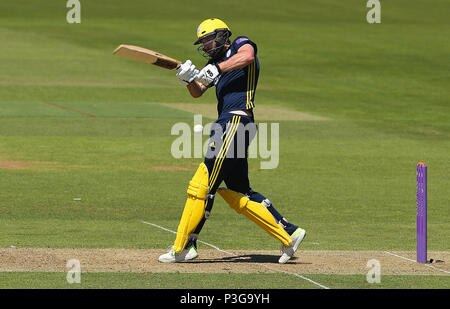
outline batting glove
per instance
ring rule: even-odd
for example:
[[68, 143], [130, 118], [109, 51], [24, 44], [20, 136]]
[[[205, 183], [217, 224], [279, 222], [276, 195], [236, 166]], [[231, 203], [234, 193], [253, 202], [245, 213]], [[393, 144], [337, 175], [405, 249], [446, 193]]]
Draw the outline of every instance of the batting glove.
[[176, 75], [181, 82], [186, 85], [192, 82], [195, 78], [199, 72], [196, 68], [195, 65], [192, 64], [191, 60], [188, 60], [180, 66], [177, 71], [178, 72]]
[[217, 64], [209, 64], [206, 66], [201, 70], [200, 71], [196, 77], [196, 80], [209, 87], [210, 86], [218, 80], [221, 73], [222, 73], [220, 69]]

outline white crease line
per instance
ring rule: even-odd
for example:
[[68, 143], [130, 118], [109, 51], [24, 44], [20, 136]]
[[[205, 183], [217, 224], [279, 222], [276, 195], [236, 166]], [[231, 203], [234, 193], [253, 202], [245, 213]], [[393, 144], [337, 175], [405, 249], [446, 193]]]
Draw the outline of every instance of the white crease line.
[[176, 234], [176, 232], [171, 230], [155, 224], [149, 222], [143, 221], [142, 222], [142, 223], [154, 226], [155, 227], [159, 228], [163, 230], [171, 233]]
[[[387, 251], [384, 251], [385, 253], [402, 259], [416, 263], [418, 263], [415, 260], [404, 257]], [[450, 272], [430, 265], [419, 263], [420, 264], [422, 265], [436, 270], [439, 271], [450, 274]]]
[[393, 253], [386, 251], [383, 252], [399, 258], [409, 261], [413, 262], [417, 262], [416, 261], [402, 256], [397, 255]]
[[[255, 264], [262, 266], [268, 269], [273, 271], [282, 273], [292, 275], [307, 281], [324, 289], [329, 289], [331, 288], [325, 286], [310, 279], [299, 274], [276, 269], [260, 263], [256, 262]], [[200, 243], [204, 244], [213, 248], [221, 252], [240, 259], [244, 259], [230, 252], [223, 250], [216, 246], [203, 241], [197, 240]], [[142, 223], [150, 225], [171, 233], [176, 234], [176, 232], [158, 225], [149, 222], [143, 221], [142, 222]]]
[[[203, 241], [199, 240], [196, 240], [200, 243], [204, 244], [213, 248], [221, 252], [231, 255], [233, 255], [233, 253], [228, 252], [219, 248], [218, 247]], [[158, 225], [149, 222], [143, 221], [142, 222], [142, 223], [154, 226], [155, 227], [159, 228], [163, 230], [171, 233], [176, 234], [176, 232]]]

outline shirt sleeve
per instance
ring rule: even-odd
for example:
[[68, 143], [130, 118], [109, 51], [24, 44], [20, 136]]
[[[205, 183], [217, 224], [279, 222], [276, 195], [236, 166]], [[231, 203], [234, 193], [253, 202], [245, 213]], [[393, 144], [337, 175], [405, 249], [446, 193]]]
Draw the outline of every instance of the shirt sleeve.
[[245, 36], [241, 36], [237, 38], [236, 38], [233, 43], [236, 51], [241, 47], [246, 44], [249, 44], [253, 46], [255, 52], [255, 56], [257, 52], [257, 45], [247, 37]]

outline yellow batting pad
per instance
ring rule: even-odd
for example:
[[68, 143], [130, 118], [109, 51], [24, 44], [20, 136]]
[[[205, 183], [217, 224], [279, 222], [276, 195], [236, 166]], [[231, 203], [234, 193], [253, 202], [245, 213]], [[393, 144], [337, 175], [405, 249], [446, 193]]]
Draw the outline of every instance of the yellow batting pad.
[[238, 213], [244, 215], [263, 229], [270, 235], [281, 241], [284, 246], [290, 246], [292, 242], [290, 235], [278, 224], [269, 211], [263, 204], [252, 201], [246, 196], [235, 191], [223, 188], [219, 188], [217, 191], [229, 205], [232, 208]]
[[190, 182], [187, 191], [188, 196], [177, 231], [177, 234], [173, 249], [178, 253], [182, 251], [187, 244], [189, 235], [192, 233], [200, 222], [204, 214], [206, 202], [205, 202], [208, 192], [208, 179], [209, 177], [207, 168], [205, 164], [201, 163], [199, 167]]

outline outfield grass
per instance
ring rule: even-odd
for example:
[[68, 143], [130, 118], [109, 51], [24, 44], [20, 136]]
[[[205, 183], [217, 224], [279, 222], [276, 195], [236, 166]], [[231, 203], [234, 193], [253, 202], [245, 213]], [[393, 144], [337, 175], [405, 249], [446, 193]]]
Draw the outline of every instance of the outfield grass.
[[[15, 289], [19, 288], [34, 289], [165, 289], [186, 289], [187, 284], [190, 289], [320, 289], [320, 287], [309, 282], [301, 279], [280, 274], [174, 274], [148, 273], [88, 273], [80, 275], [80, 283], [67, 283], [66, 273], [36, 273], [32, 272], [26, 273], [21, 272], [17, 273], [4, 273], [0, 275], [0, 288]], [[309, 279], [314, 280], [331, 289], [350, 289], [354, 288], [363, 289], [450, 289], [449, 277], [441, 276], [398, 276], [382, 275], [380, 283], [367, 283], [365, 276], [355, 275], [318, 275], [305, 275]]]
[[[415, 165], [419, 160], [428, 163], [429, 212], [428, 216], [429, 250], [450, 251], [450, 217], [448, 212], [450, 179], [450, 96], [447, 85], [450, 79], [448, 1], [436, 0], [431, 4], [405, 0], [382, 3], [382, 24], [373, 25], [366, 23], [366, 1], [303, 1], [294, 5], [289, 1], [218, 1], [202, 7], [181, 1], [169, 1], [164, 7], [152, 5], [151, 1], [82, 1], [82, 24], [68, 24], [65, 19], [67, 9], [62, 1], [33, 2], [18, 0], [0, 3], [0, 35], [5, 43], [0, 52], [0, 162], [35, 162], [16, 169], [0, 168], [0, 247], [19, 246], [35, 247], [166, 248], [173, 240], [173, 234], [142, 224], [144, 220], [175, 230], [184, 204], [187, 183], [201, 159], [174, 159], [169, 151], [175, 137], [170, 135], [171, 127], [178, 122], [193, 124], [193, 114], [166, 107], [157, 103], [215, 103], [214, 90], [197, 100], [191, 98], [172, 72], [113, 56], [112, 51], [121, 43], [140, 45], [159, 51], [181, 60], [189, 58], [200, 68], [205, 62], [192, 45], [198, 23], [206, 17], [219, 16], [228, 23], [234, 35], [247, 35], [258, 44], [261, 72], [255, 106], [271, 105], [331, 118], [327, 121], [280, 121], [280, 157], [278, 169], [259, 170], [260, 159], [250, 159], [252, 187], [270, 198], [285, 217], [308, 230], [308, 238], [301, 247], [311, 250], [415, 250]], [[279, 244], [232, 210], [218, 197], [211, 216], [202, 232], [202, 240], [230, 249], [275, 249]], [[448, 288], [448, 277], [383, 276], [383, 285], [367, 285], [362, 276], [332, 276], [313, 276], [333, 287], [356, 288]], [[173, 284], [181, 275], [142, 274], [88, 274], [85, 287], [109, 288], [103, 281], [111, 279], [115, 288], [152, 287], [153, 279]], [[65, 274], [2, 273], [1, 288], [22, 287], [62, 288], [65, 284], [54, 279]], [[250, 281], [258, 288], [282, 288], [283, 275], [273, 275], [274, 284], [235, 274], [230, 277], [208, 275], [210, 282], [227, 282], [245, 288]], [[155, 166], [188, 167], [193, 170], [153, 170]], [[294, 281], [289, 288], [309, 288], [305, 282]], [[205, 288], [198, 274], [191, 287]]]

